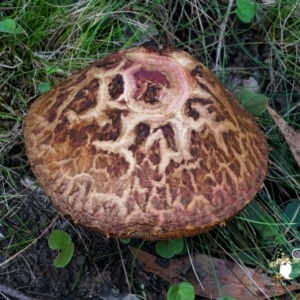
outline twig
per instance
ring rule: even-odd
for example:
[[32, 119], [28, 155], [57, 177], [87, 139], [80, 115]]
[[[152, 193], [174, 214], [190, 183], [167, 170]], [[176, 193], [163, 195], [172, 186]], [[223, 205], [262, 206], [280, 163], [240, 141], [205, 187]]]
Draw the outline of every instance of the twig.
[[131, 294], [131, 288], [129, 280], [127, 274], [123, 259], [122, 253], [120, 247], [118, 239], [116, 237], [116, 240], [118, 247], [121, 259], [122, 266], [125, 274], [126, 281], [128, 286], [129, 294]]
[[[224, 21], [221, 23], [220, 28], [220, 35], [218, 43], [217, 52], [216, 58], [215, 67], [217, 66], [220, 59], [220, 54], [223, 41], [225, 34], [226, 26], [229, 14], [231, 10], [233, 4], [233, 0], [229, 0], [227, 11], [225, 15]], [[217, 72], [217, 69], [216, 70]]]
[[184, 239], [186, 246], [188, 254], [192, 269], [197, 280], [202, 289], [205, 290], [201, 282], [201, 280], [200, 280], [194, 265], [193, 259], [190, 252], [188, 245], [186, 241], [186, 239]]
[[35, 298], [29, 297], [24, 294], [9, 287], [5, 286], [1, 284], [0, 285], [0, 293], [3, 293], [7, 295], [15, 298], [21, 300], [37, 300], [37, 298]]

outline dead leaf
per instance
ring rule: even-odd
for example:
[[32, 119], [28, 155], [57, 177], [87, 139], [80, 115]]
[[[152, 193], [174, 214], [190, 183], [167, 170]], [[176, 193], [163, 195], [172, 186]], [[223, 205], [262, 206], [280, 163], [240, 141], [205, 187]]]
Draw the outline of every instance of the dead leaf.
[[190, 265], [189, 257], [168, 260], [162, 259], [141, 250], [131, 247], [132, 252], [136, 255], [137, 260], [143, 265], [144, 269], [153, 273], [163, 278], [171, 283], [176, 284], [186, 280], [194, 286], [196, 294], [210, 299], [225, 296], [229, 296], [238, 299], [248, 300], [259, 299], [267, 299], [273, 296], [277, 296], [285, 294], [289, 291], [300, 289], [300, 285], [285, 285], [278, 282], [273, 282], [270, 277], [259, 271], [231, 262], [201, 254], [194, 255], [193, 264], [204, 288], [204, 290], [201, 288]]
[[275, 111], [270, 107], [267, 104], [266, 107], [269, 113], [277, 126], [284, 136], [288, 144], [293, 155], [297, 162], [299, 167], [300, 167], [300, 133], [298, 133], [290, 127], [284, 119]]

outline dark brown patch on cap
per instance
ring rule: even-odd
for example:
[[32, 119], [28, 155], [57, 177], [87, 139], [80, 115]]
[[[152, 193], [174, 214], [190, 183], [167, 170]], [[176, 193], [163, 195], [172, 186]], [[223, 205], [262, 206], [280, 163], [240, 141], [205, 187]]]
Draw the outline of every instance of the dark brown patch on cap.
[[142, 98], [146, 103], [153, 104], [159, 102], [158, 97], [159, 99], [159, 95], [161, 88], [161, 87], [153, 85], [148, 85], [148, 87], [146, 91], [142, 96]]
[[163, 134], [167, 141], [168, 147], [172, 149], [172, 150], [176, 152], [178, 151], [176, 146], [175, 139], [175, 135], [172, 126], [169, 124], [166, 125], [159, 128], [162, 130]]
[[61, 117], [54, 130], [55, 135], [57, 135], [61, 132], [67, 129], [69, 123], [66, 117], [65, 116], [61, 116]]
[[209, 172], [209, 168], [208, 168], [206, 163], [202, 160], [199, 162], [199, 166], [202, 171], [208, 173]]
[[148, 136], [149, 136], [150, 132], [150, 126], [144, 123], [139, 123], [135, 128], [135, 135], [136, 137], [134, 143], [129, 146], [128, 150], [132, 151], [135, 158], [136, 158], [138, 166], [139, 165], [143, 162], [143, 161], [146, 156], [145, 154], [140, 151], [139, 152], [140, 145], [142, 145], [145, 141]]
[[118, 52], [115, 54], [111, 55], [104, 58], [99, 61], [96, 62], [95, 65], [98, 68], [102, 68], [106, 70], [115, 69], [113, 68], [117, 67], [122, 60], [123, 58], [123, 54], [122, 52]]
[[150, 132], [150, 126], [147, 124], [143, 123], [139, 123], [136, 127], [135, 130], [136, 136], [135, 141], [135, 145], [137, 146], [145, 142], [146, 138], [149, 136]]
[[107, 141], [112, 140], [114, 141], [118, 139], [122, 130], [122, 124], [121, 119], [122, 111], [117, 109], [109, 109], [104, 111], [111, 121], [112, 122], [108, 123], [101, 128], [101, 131], [98, 130], [98, 132], [96, 136], [97, 139], [101, 141]]
[[149, 154], [149, 159], [154, 165], [158, 165], [161, 159], [160, 149], [159, 142], [157, 141], [155, 141], [150, 149]]
[[83, 124], [85, 123], [81, 123], [79, 124], [75, 124], [72, 128], [68, 130], [67, 135], [70, 142], [71, 147], [74, 149], [78, 148], [85, 145], [88, 140], [93, 140], [95, 139], [94, 135], [95, 136], [99, 130], [99, 126], [97, 124], [93, 123], [89, 123]]
[[193, 194], [191, 190], [191, 187], [189, 187], [181, 186], [180, 188], [181, 202], [184, 207], [184, 208], [188, 208], [187, 207], [192, 200], [193, 196]]
[[229, 165], [230, 169], [239, 177], [241, 176], [241, 168], [240, 164], [238, 160], [236, 160], [232, 161]]
[[63, 102], [67, 100], [68, 97], [71, 92], [71, 90], [65, 90], [61, 92], [60, 92], [56, 98], [56, 100], [53, 106], [51, 106], [55, 109], [58, 109], [63, 103]]
[[160, 52], [159, 45], [157, 43], [150, 41], [148, 41], [144, 43], [140, 46], [142, 46], [147, 50], [150, 52], [154, 52], [155, 53], [160, 54]]
[[242, 154], [242, 151], [240, 147], [239, 142], [238, 133], [235, 133], [231, 130], [227, 132], [223, 132], [223, 138], [227, 146], [228, 151], [231, 157], [235, 159], [235, 156], [232, 149], [234, 149], [238, 154]]
[[166, 169], [166, 175], [170, 175], [173, 174], [180, 165], [180, 164], [175, 162], [171, 159], [170, 163], [169, 164]]
[[[210, 133], [205, 134], [205, 137], [200, 140], [202, 140], [202, 144], [205, 149], [208, 150], [214, 151], [214, 150], [218, 149], [218, 146], [215, 137], [212, 133], [208, 132]], [[213, 152], [211, 154], [212, 158], [213, 156]]]
[[177, 50], [175, 49], [169, 45], [162, 45], [162, 46], [157, 44], [156, 42], [152, 41], [148, 41], [144, 43], [141, 46], [145, 48], [147, 51], [155, 53], [161, 55], [167, 55]]
[[201, 105], [202, 106], [209, 105], [207, 104], [212, 104], [214, 103], [213, 100], [212, 100], [208, 98], [195, 98], [197, 99], [192, 99], [192, 101], [196, 103]]
[[97, 157], [95, 160], [95, 165], [96, 169], [100, 170], [102, 169], [107, 171], [109, 177], [112, 178], [118, 178], [126, 173], [129, 167], [129, 164], [125, 158], [121, 155], [113, 153], [108, 153], [104, 151], [98, 149], [97, 153]]
[[124, 83], [122, 75], [118, 74], [112, 79], [113, 80], [109, 83], [108, 88], [110, 96], [114, 99], [117, 99], [122, 93], [123, 95], [124, 89]]
[[197, 76], [202, 77], [203, 75], [203, 67], [201, 65], [197, 65], [191, 72], [191, 74], [193, 77]]
[[87, 132], [89, 132], [89, 130], [93, 130], [95, 126], [91, 125], [87, 125], [89, 126], [79, 128], [79, 130], [72, 129], [68, 132], [68, 136], [71, 147], [74, 149], [78, 148], [84, 145], [86, 142], [88, 138], [88, 136]]
[[142, 164], [141, 168], [137, 168], [135, 172], [136, 177], [140, 179], [141, 188], [142, 187], [151, 187], [152, 185], [151, 181], [158, 181], [162, 178], [161, 177], [158, 173], [158, 172], [157, 168], [153, 169], [150, 165], [148, 161], [146, 161]]
[[126, 173], [129, 167], [129, 163], [125, 159], [123, 156], [113, 153], [108, 154], [110, 155], [106, 155], [106, 169], [111, 179], [112, 178], [118, 178]]
[[206, 84], [203, 83], [198, 81], [197, 83], [200, 88], [210, 94], [211, 94], [211, 92], [209, 88]]
[[199, 148], [198, 141], [199, 143], [198, 136], [198, 135], [196, 131], [194, 130], [192, 130], [191, 133], [190, 148], [190, 152], [193, 157], [197, 157], [199, 153]]
[[68, 133], [68, 127], [69, 123], [66, 117], [62, 116], [59, 121], [54, 130], [54, 139], [53, 143], [56, 144], [64, 143], [67, 137]]
[[65, 109], [64, 112], [71, 110], [75, 111], [78, 114], [82, 113], [82, 112], [95, 106], [97, 102], [96, 101], [96, 96], [97, 96], [100, 84], [98, 79], [96, 77], [92, 80], [86, 85], [77, 92], [73, 99], [70, 103]]
[[197, 111], [192, 108], [192, 104], [191, 106], [193, 100], [192, 99], [188, 99], [185, 104], [184, 107], [184, 112], [186, 116], [191, 117], [196, 121], [200, 116], [200, 115]]
[[45, 113], [45, 119], [50, 123], [51, 123], [56, 119], [57, 115], [56, 110], [55, 110], [51, 108]]
[[77, 84], [83, 81], [87, 78], [87, 72], [90, 70], [88, 69], [81, 71], [76, 79], [76, 82]]
[[56, 100], [54, 103], [50, 108], [45, 114], [45, 118], [48, 122], [52, 123], [56, 118], [57, 116], [57, 112], [58, 108], [62, 105], [64, 101], [66, 101], [70, 93], [70, 91], [62, 91], [61, 94], [60, 92], [56, 98]]
[[192, 183], [191, 178], [189, 171], [188, 172], [185, 168], [182, 173], [182, 184], [186, 186], [192, 187]]
[[211, 105], [211, 107], [210, 105], [207, 109], [210, 114], [211, 114], [215, 113], [216, 117], [215, 115], [215, 120], [216, 122], [220, 122], [225, 120], [224, 116], [221, 114], [220, 114], [219, 110], [215, 107]]
[[190, 117], [191, 117], [196, 121], [200, 116], [199, 112], [192, 107], [194, 103], [203, 107], [214, 103], [211, 99], [203, 98], [196, 98], [194, 99], [188, 99], [185, 105], [185, 114]]

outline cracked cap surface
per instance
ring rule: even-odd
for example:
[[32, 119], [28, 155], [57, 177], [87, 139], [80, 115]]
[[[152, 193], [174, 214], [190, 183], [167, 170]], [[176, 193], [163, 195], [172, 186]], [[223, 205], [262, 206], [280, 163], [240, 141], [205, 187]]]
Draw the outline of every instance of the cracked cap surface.
[[49, 195], [60, 212], [71, 217], [74, 222], [102, 233], [109, 237], [127, 238], [131, 237], [149, 240], [175, 238], [194, 235], [211, 229], [229, 219], [243, 209], [255, 196], [262, 185], [267, 171], [268, 153], [265, 137], [258, 127], [254, 118], [242, 108], [236, 99], [205, 66], [183, 51], [160, 45], [142, 45], [107, 56], [67, 79], [39, 98], [31, 105], [24, 123], [24, 131], [26, 150], [32, 169], [44, 191]]

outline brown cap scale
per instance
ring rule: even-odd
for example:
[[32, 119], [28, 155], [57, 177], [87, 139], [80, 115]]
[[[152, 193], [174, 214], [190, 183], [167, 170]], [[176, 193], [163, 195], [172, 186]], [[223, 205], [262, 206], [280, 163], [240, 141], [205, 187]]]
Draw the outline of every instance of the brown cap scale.
[[268, 154], [265, 138], [251, 115], [241, 107], [236, 99], [205, 66], [183, 51], [164, 46], [148, 44], [117, 52], [94, 63], [87, 68], [69, 78], [39, 98], [31, 105], [24, 123], [24, 133], [27, 154], [33, 171], [43, 189], [50, 197], [60, 212], [71, 217], [74, 222], [102, 233], [108, 237], [137, 238], [149, 240], [175, 238], [194, 235], [211, 229], [229, 219], [243, 209], [255, 196], [262, 185], [267, 170]]

